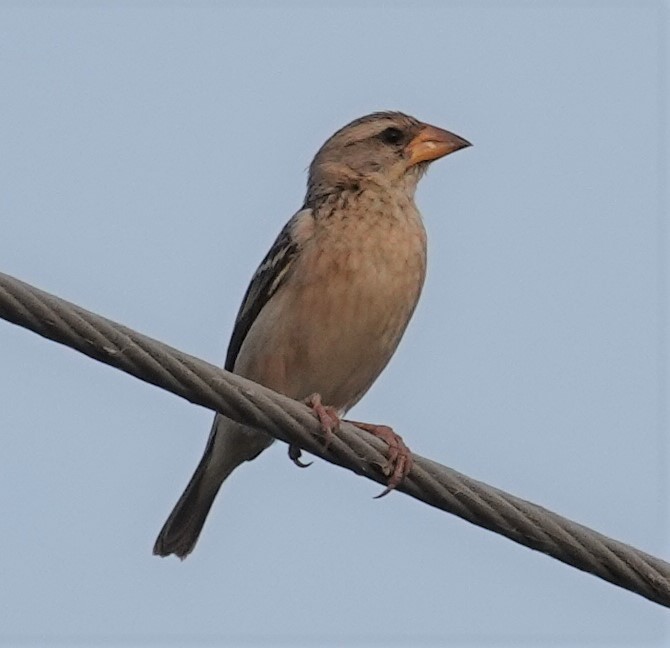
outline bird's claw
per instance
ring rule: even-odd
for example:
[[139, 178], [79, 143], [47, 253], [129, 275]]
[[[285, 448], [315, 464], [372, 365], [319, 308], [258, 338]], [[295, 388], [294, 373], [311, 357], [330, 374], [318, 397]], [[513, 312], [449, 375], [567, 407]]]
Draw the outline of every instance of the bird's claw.
[[366, 431], [383, 440], [388, 445], [387, 458], [386, 462], [380, 466], [383, 473], [388, 479], [386, 489], [374, 498], [378, 499], [385, 496], [397, 487], [411, 471], [413, 463], [413, 458], [411, 452], [404, 442], [401, 436], [395, 433], [391, 427], [383, 425], [378, 425], [356, 422], [351, 422], [357, 427]]
[[[396, 488], [411, 471], [413, 463], [412, 453], [398, 434], [389, 426], [349, 421], [349, 422], [383, 440], [388, 446], [386, 462], [379, 467], [387, 479], [386, 489], [374, 499], [382, 498]], [[336, 410], [332, 407], [323, 405], [320, 394], [315, 393], [304, 400], [305, 404], [311, 408], [319, 421], [324, 435], [324, 446], [326, 450], [340, 427], [340, 418]], [[301, 468], [311, 465], [300, 462], [301, 450], [298, 446], [290, 445], [288, 453], [292, 461]]]
[[290, 444], [288, 450], [288, 455], [294, 464], [300, 468], [306, 468], [312, 465], [313, 462], [306, 463], [301, 461], [302, 451], [298, 446]]
[[305, 404], [312, 409], [319, 422], [324, 433], [324, 448], [328, 449], [335, 433], [340, 429], [340, 419], [336, 410], [332, 407], [323, 405], [320, 394], [314, 393], [305, 399]]
[[[324, 406], [318, 393], [314, 393], [305, 399], [304, 403], [312, 409], [320, 424], [324, 435], [324, 448], [327, 449], [340, 425], [340, 419], [335, 409], [328, 406]], [[288, 456], [295, 465], [301, 468], [305, 468], [313, 464], [313, 462], [306, 463], [301, 461], [302, 451], [297, 445], [290, 444], [288, 450]]]

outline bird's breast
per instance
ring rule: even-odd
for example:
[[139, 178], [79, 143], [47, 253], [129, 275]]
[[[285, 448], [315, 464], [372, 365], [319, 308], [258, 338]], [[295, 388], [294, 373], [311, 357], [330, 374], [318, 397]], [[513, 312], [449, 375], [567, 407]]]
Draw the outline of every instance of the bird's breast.
[[313, 237], [304, 245], [287, 282], [261, 313], [248, 335], [258, 337], [253, 360], [245, 375], [294, 398], [303, 398], [314, 392], [321, 393], [324, 402], [341, 410], [347, 410], [360, 399], [386, 365], [396, 348], [414, 310], [422, 288], [426, 269], [426, 235], [420, 216], [412, 204], [400, 214], [382, 210], [356, 218], [356, 214], [332, 215], [317, 224]]

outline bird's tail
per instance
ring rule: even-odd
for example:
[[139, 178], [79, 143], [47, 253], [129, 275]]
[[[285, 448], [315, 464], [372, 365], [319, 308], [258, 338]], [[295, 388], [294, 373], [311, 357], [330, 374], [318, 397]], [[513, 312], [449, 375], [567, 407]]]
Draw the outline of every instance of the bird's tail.
[[161, 530], [154, 545], [153, 551], [154, 555], [167, 556], [173, 553], [183, 560], [193, 550], [203, 527], [214, 500], [223, 482], [239, 464], [253, 459], [272, 443], [273, 439], [267, 434], [241, 426], [218, 414], [215, 418], [205, 451], [192, 477]]

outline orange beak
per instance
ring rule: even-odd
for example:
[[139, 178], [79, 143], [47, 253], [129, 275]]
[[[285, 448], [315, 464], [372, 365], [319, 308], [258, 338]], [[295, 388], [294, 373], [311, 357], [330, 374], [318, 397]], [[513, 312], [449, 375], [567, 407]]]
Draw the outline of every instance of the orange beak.
[[409, 143], [406, 147], [409, 159], [409, 166], [413, 166], [421, 162], [427, 162], [435, 160], [466, 147], [471, 146], [471, 143], [455, 134], [431, 125], [425, 124], [419, 132]]

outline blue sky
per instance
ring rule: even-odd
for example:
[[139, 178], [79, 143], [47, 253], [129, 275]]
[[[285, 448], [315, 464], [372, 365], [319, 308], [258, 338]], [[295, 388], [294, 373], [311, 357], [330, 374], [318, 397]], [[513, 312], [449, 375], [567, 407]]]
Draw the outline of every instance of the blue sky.
[[[475, 146], [434, 164], [416, 195], [429, 235], [429, 274], [421, 302], [397, 354], [374, 388], [352, 412], [356, 419], [392, 424], [415, 451], [662, 557], [670, 555], [667, 537], [667, 175], [665, 5], [653, 2], [368, 2], [331, 3], [6, 3], [0, 6], [0, 77], [4, 97], [0, 125], [0, 270], [215, 363], [222, 363], [237, 308], [252, 273], [286, 219], [301, 205], [309, 161], [324, 139], [347, 121], [374, 110], [398, 109], [460, 134]], [[279, 444], [233, 476], [221, 492], [194, 555], [184, 562], [151, 556], [152, 542], [201, 455], [212, 414], [9, 324], [0, 322], [0, 511], [0, 640], [13, 642], [207, 645], [392, 645], [513, 646], [668, 645], [666, 611], [650, 602], [398, 494], [373, 502], [379, 486], [319, 461], [306, 471], [296, 471]]]

